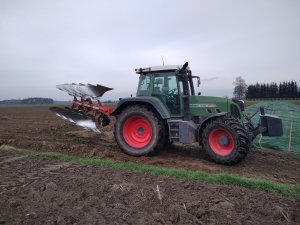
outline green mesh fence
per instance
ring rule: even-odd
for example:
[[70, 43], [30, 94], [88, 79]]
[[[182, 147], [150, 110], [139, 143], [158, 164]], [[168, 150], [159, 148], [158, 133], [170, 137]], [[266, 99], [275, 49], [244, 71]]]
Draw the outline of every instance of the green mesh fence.
[[[282, 119], [283, 125], [283, 133], [284, 133], [282, 137], [265, 137], [257, 136], [253, 143], [258, 146], [286, 151], [300, 152], [300, 106], [293, 104], [284, 102], [276, 101], [272, 102], [263, 102], [252, 105], [246, 108], [246, 114], [252, 115], [260, 106], [265, 106], [265, 114], [272, 114], [278, 116]], [[259, 112], [252, 120], [256, 126], [257, 122], [258, 124], [259, 118]]]

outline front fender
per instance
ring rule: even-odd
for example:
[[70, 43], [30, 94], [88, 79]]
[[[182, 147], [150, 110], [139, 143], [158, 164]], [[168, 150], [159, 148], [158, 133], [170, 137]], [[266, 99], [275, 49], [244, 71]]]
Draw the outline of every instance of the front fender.
[[220, 112], [222, 113], [218, 113], [211, 116], [207, 117], [202, 120], [201, 121], [198, 127], [197, 132], [197, 141], [201, 140], [199, 139], [199, 135], [201, 134], [203, 129], [207, 123], [213, 120], [227, 115], [229, 113], [225, 112]]

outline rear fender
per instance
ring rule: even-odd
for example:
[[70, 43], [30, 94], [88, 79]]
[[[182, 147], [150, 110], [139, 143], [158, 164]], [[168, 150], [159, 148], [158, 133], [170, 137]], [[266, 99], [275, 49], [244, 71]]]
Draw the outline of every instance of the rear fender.
[[134, 97], [130, 98], [127, 98], [121, 99], [114, 111], [110, 114], [113, 116], [116, 116], [121, 113], [122, 110], [127, 107], [131, 105], [146, 105], [150, 106], [155, 109], [157, 113], [161, 116], [162, 119], [166, 119], [170, 118], [170, 114], [167, 109], [161, 102], [161, 101], [154, 97]]

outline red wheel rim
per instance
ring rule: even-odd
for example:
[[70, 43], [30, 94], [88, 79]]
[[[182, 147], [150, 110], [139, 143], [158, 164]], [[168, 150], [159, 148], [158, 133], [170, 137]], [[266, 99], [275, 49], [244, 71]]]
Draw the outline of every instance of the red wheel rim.
[[132, 116], [127, 119], [124, 124], [123, 129], [123, 136], [125, 140], [128, 145], [134, 148], [142, 148], [149, 144], [151, 140], [152, 136], [152, 128], [150, 124], [144, 117], [138, 116]]
[[226, 156], [230, 154], [233, 151], [234, 147], [234, 139], [230, 132], [224, 129], [218, 128], [219, 129], [215, 129], [210, 133], [209, 138], [209, 144], [212, 150], [217, 154], [221, 156]]

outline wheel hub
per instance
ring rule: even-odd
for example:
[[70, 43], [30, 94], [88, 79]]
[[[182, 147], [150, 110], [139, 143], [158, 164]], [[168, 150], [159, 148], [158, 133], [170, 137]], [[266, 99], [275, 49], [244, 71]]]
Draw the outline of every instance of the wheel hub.
[[230, 142], [227, 136], [223, 135], [221, 137], [220, 135], [219, 142], [222, 146], [228, 146]]
[[143, 127], [139, 127], [137, 131], [139, 135], [145, 134], [144, 133], [145, 131]]

